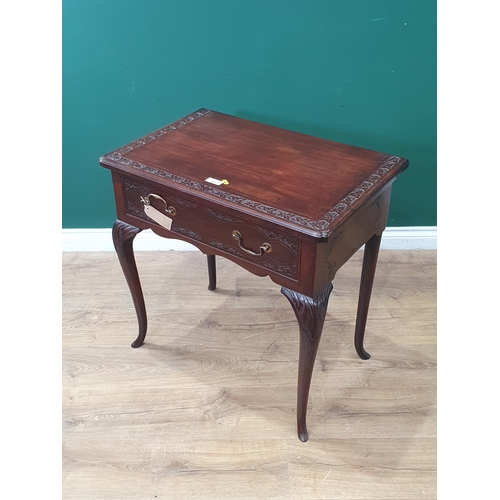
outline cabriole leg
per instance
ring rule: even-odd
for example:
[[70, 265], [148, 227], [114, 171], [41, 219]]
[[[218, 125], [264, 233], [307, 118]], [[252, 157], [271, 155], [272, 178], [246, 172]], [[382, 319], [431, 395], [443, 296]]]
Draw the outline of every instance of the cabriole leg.
[[133, 241], [135, 236], [142, 230], [118, 220], [113, 224], [112, 234], [113, 242], [124, 274], [131, 293], [139, 324], [139, 333], [136, 339], [131, 345], [134, 348], [140, 347], [144, 342], [147, 329], [147, 318], [145, 304], [139, 277], [133, 251]]
[[289, 300], [299, 323], [300, 337], [299, 365], [298, 376], [297, 405], [297, 416], [298, 436], [300, 440], [304, 442], [308, 440], [308, 433], [306, 425], [306, 418], [308, 398], [314, 363], [322, 331], [330, 294], [333, 288], [331, 282], [327, 287], [315, 297], [311, 298], [283, 287], [281, 291]]
[[364, 350], [363, 343], [368, 312], [377, 262], [381, 239], [382, 235], [373, 235], [365, 245], [359, 295], [358, 306], [355, 330], [355, 337], [354, 341], [356, 351], [361, 359], [366, 360], [371, 356]]

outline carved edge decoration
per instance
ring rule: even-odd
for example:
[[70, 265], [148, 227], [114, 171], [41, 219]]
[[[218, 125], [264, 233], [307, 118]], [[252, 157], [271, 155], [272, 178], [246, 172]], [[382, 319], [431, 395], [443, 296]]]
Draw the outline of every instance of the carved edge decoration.
[[170, 195], [169, 193], [168, 198], [179, 204], [184, 206], [188, 208], [197, 208], [198, 204], [178, 197], [171, 194]]
[[[124, 154], [177, 128], [174, 124], [152, 134], [130, 145], [109, 154], [104, 157], [117, 163], [138, 169], [183, 185], [212, 195], [230, 202], [250, 208], [261, 212], [313, 230], [324, 230], [337, 218], [383, 178], [402, 158], [397, 156], [391, 156], [382, 161], [377, 170], [361, 183], [344, 198], [318, 220], [314, 220], [260, 203], [246, 199], [241, 196], [223, 191], [219, 189], [158, 169], [124, 157]], [[200, 116], [191, 115], [180, 122], [182, 126], [205, 114], [200, 111]]]
[[262, 267], [264, 267], [271, 270], [290, 278], [295, 279], [297, 278], [297, 268], [296, 264], [290, 265], [280, 264], [272, 260], [262, 263]]
[[199, 118], [211, 112], [210, 110], [202, 107], [201, 109], [189, 115], [174, 123], [164, 127], [123, 147], [108, 155], [105, 155], [106, 158], [114, 159], [113, 155], [123, 155], [133, 150], [166, 134], [178, 129]]
[[[291, 237], [277, 233], [267, 228], [265, 228], [258, 226], [254, 226], [259, 230], [268, 238], [279, 242], [286, 246], [291, 252], [295, 256], [298, 254], [299, 240], [296, 238]], [[207, 209], [207, 212], [212, 216], [217, 219], [226, 222], [241, 223], [245, 222], [243, 220], [215, 210], [213, 209]]]
[[240, 257], [242, 257], [242, 255], [238, 251], [227, 245], [223, 243], [215, 241], [211, 241], [207, 244], [227, 253]]
[[141, 229], [123, 222], [118, 219], [114, 224], [112, 228], [112, 238], [115, 249], [120, 249], [125, 241], [132, 239], [140, 232], [142, 231]]
[[[124, 176], [124, 184], [126, 193], [133, 190], [137, 190], [144, 195], [150, 194], [153, 188], [147, 186], [137, 182]], [[147, 216], [144, 211], [137, 208], [127, 196], [127, 213], [146, 221], [159, 225]], [[188, 208], [197, 208], [198, 204], [178, 197], [170, 194], [166, 197], [172, 201]], [[201, 240], [201, 238], [196, 232], [191, 232], [191, 236], [195, 239]], [[188, 229], [182, 233], [182, 228], [178, 228], [180, 234], [187, 234]]]
[[[149, 194], [155, 188], [144, 185], [124, 176], [125, 193], [131, 190], [138, 190], [145, 195]], [[180, 198], [177, 196], [169, 193], [167, 197], [170, 200], [172, 200], [179, 204], [187, 207], [188, 208], [197, 208], [198, 204], [194, 202]]]
[[158, 225], [158, 224], [147, 216], [143, 211], [139, 210], [136, 206], [132, 204], [130, 200], [127, 200], [127, 213], [146, 221]]
[[[128, 200], [127, 207], [127, 213], [128, 213], [158, 227], [163, 227], [152, 219], [151, 219], [142, 211], [138, 209]], [[171, 231], [198, 241], [202, 241], [202, 237], [196, 232], [186, 228], [174, 226], [172, 226]]]
[[229, 215], [212, 209], [207, 209], [207, 211], [210, 215], [219, 220], [225, 221], [226, 222], [241, 223], [242, 221], [241, 219]]
[[296, 263], [291, 265], [281, 264], [277, 262], [272, 260], [268, 260], [260, 262], [254, 262], [250, 261], [238, 251], [230, 246], [221, 242], [211, 240], [208, 245], [235, 256], [240, 258], [257, 266], [277, 273], [289, 278], [296, 280], [297, 278], [297, 267]]
[[[275, 261], [270, 256], [269, 260], [255, 264], [293, 279], [297, 279], [297, 266], [295, 262], [293, 265], [281, 264]], [[298, 255], [298, 240], [292, 238], [275, 232], [265, 228], [257, 227], [269, 238], [282, 243], [290, 250], [295, 257]], [[161, 227], [153, 220], [148, 217], [143, 211], [139, 209], [127, 198], [127, 213], [139, 218], [151, 224]], [[148, 194], [150, 190], [147, 186], [143, 185], [124, 176], [125, 191], [137, 190], [144, 194]], [[197, 241], [203, 241], [203, 238], [197, 233], [189, 229], [173, 225], [170, 231], [185, 236]], [[212, 241], [207, 244], [209, 245], [246, 260], [242, 254], [228, 245], [220, 242]], [[212, 209], [206, 209], [210, 214], [217, 219], [228, 222], [243, 222], [242, 220]], [[168, 197], [192, 209], [198, 206], [193, 203], [191, 207], [189, 203], [192, 203], [176, 197], [170, 196]]]
[[290, 303], [295, 313], [301, 332], [306, 343], [306, 348], [308, 353], [313, 352], [314, 347], [317, 343], [318, 337], [321, 333], [321, 328], [318, 328], [318, 324], [322, 324], [325, 317], [329, 299], [333, 286], [330, 282], [319, 294], [312, 298], [291, 290], [285, 287], [281, 287], [282, 294], [286, 296]]
[[148, 187], [133, 180], [125, 176], [124, 177], [124, 182], [125, 192], [127, 192], [133, 190], [137, 190], [139, 191], [145, 195], [149, 194], [149, 190]]
[[202, 237], [197, 233], [189, 229], [173, 226], [171, 229], [171, 231], [193, 239], [198, 241], [202, 241]]
[[267, 228], [257, 226], [258, 229], [269, 239], [277, 241], [281, 243], [289, 249], [294, 256], [298, 256], [299, 243], [299, 239], [277, 233]]

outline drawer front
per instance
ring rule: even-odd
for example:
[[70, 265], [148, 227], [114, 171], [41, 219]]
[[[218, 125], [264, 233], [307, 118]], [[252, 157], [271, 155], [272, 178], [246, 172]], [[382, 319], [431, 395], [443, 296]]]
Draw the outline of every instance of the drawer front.
[[[124, 176], [122, 182], [126, 214], [147, 222], [152, 227], [162, 227], [145, 214], [143, 199], [152, 194], [159, 196], [171, 207], [175, 208], [175, 214], [172, 218], [171, 232], [195, 244], [199, 242], [218, 250], [219, 252], [231, 255], [278, 274], [297, 281], [299, 276], [301, 241], [298, 237], [287, 234], [276, 228], [254, 223], [243, 215], [220, 207], [216, 208], [178, 194], [178, 192], [165, 187], [152, 185]], [[166, 215], [164, 203], [151, 195], [149, 199], [151, 205]], [[234, 237], [234, 231], [239, 232], [239, 240]], [[270, 251], [266, 252], [266, 244], [270, 246]], [[260, 254], [252, 256], [249, 252]]]

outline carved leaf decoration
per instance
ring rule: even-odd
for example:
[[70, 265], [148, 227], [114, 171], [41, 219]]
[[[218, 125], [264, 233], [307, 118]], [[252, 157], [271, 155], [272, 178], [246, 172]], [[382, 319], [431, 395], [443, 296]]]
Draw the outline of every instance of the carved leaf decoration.
[[326, 288], [313, 298], [308, 297], [304, 295], [284, 287], [280, 290], [287, 298], [291, 304], [298, 321], [301, 333], [301, 337], [306, 343], [307, 351], [311, 352], [317, 344], [320, 336], [327, 309], [329, 297], [333, 287], [331, 283]]

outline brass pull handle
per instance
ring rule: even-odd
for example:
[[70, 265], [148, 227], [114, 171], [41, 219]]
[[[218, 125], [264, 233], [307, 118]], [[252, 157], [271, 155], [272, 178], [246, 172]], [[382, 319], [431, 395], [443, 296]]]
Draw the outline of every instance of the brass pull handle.
[[160, 196], [153, 193], [149, 194], [145, 197], [141, 197], [141, 201], [146, 205], [151, 205], [151, 203], [149, 199], [151, 197], [155, 198], [164, 202], [165, 206], [165, 210], [169, 215], [174, 216], [176, 215], [176, 210], [173, 206], [169, 206], [165, 199], [164, 199]]
[[260, 252], [258, 253], [247, 249], [242, 246], [242, 236], [240, 232], [236, 230], [235, 229], [232, 233], [232, 237], [239, 242], [238, 243], [238, 244], [240, 248], [241, 249], [245, 252], [251, 255], [256, 256], [261, 256], [265, 253], [268, 253], [272, 251], [272, 246], [268, 243], [263, 243], [260, 247]]

